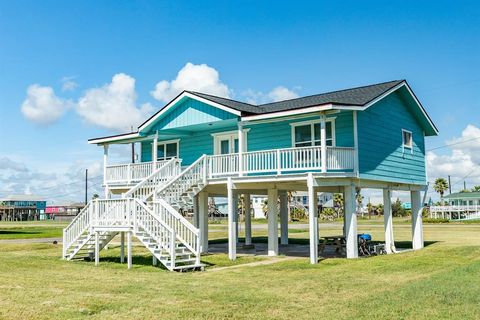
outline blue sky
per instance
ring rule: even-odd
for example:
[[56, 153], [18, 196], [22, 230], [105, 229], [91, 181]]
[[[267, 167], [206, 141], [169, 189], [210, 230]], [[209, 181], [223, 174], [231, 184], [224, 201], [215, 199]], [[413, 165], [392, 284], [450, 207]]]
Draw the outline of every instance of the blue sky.
[[[115, 75], [125, 74], [118, 83], [132, 103], [127, 107], [144, 110], [134, 112], [139, 118], [163, 106], [166, 98], [180, 88], [182, 82], [172, 83], [189, 62], [194, 66], [204, 64], [219, 74], [213, 86], [224, 85], [230, 97], [240, 100], [266, 101], [274, 99], [273, 89], [280, 87], [287, 93], [300, 96], [397, 79], [407, 79], [441, 131], [440, 137], [427, 139], [427, 149], [460, 142], [454, 146], [434, 150], [429, 158], [431, 162], [430, 177], [451, 174], [454, 181], [465, 179], [469, 185], [480, 183], [480, 170], [476, 171], [476, 165], [480, 159], [475, 153], [480, 150], [480, 140], [469, 140], [480, 137], [480, 90], [480, 4], [473, 1], [331, 1], [300, 2], [234, 1], [203, 2], [115, 1], [1, 1], [0, 6], [0, 196], [12, 193], [32, 192], [50, 197], [54, 200], [79, 200], [83, 198], [81, 178], [86, 166], [98, 177], [102, 153], [100, 148], [85, 144], [88, 138], [117, 133], [119, 129], [106, 128], [90, 117], [92, 104], [110, 97], [105, 91]], [[21, 108], [27, 99], [38, 107], [40, 95], [45, 95], [65, 111], [46, 124], [25, 115]], [[170, 88], [156, 99], [151, 93], [162, 80], [168, 81]], [[83, 98], [86, 112], [78, 112], [78, 103]], [[27, 89], [37, 84], [35, 94], [29, 97]], [[127, 154], [118, 149], [118, 158]], [[99, 178], [90, 182], [98, 187]]]

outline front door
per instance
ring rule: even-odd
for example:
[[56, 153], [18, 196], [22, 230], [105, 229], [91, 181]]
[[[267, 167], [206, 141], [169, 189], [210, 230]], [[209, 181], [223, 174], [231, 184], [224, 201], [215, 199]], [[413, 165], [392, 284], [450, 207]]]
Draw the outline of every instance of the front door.
[[239, 169], [239, 162], [238, 158], [239, 146], [238, 132], [230, 132], [228, 133], [219, 133], [214, 136], [214, 153], [216, 156], [213, 161], [213, 171], [218, 175], [227, 174], [234, 174], [238, 173]]
[[219, 144], [219, 150], [218, 154], [225, 154], [238, 153], [238, 138], [234, 135], [229, 135], [231, 136], [224, 137], [220, 137], [218, 142]]

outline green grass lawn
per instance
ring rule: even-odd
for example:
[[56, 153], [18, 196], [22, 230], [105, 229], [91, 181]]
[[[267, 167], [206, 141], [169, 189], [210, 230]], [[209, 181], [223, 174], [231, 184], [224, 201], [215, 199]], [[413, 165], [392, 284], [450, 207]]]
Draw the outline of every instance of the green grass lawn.
[[[129, 270], [118, 262], [119, 248], [115, 245], [102, 252], [100, 266], [96, 267], [90, 261], [60, 261], [61, 246], [50, 244], [0, 244], [0, 319], [152, 319], [156, 318], [173, 319], [362, 319], [480, 319], [480, 225], [428, 224], [425, 228], [425, 240], [432, 244], [420, 251], [355, 260], [327, 259], [311, 266], [305, 258], [289, 259], [272, 264], [211, 271], [219, 267], [244, 264], [269, 259], [263, 257], [241, 256], [236, 262], [230, 262], [225, 254], [205, 255], [201, 260], [208, 265], [206, 272], [173, 273], [151, 265], [151, 258], [143, 248], [135, 246], [133, 268]], [[396, 240], [408, 245], [411, 230], [408, 224], [398, 223], [394, 229]], [[359, 232], [370, 232], [376, 240], [382, 240], [382, 225], [359, 225]], [[225, 226], [214, 226], [210, 235], [211, 239], [225, 238]], [[299, 228], [290, 233], [290, 237], [299, 241], [308, 237], [307, 230]], [[334, 234], [341, 231], [341, 227], [324, 225], [320, 229], [321, 234]], [[255, 230], [254, 237], [263, 237], [267, 232], [263, 230]], [[43, 227], [33, 224], [27, 228]]]
[[0, 224], [0, 240], [7, 239], [24, 239], [43, 238], [62, 237], [62, 230], [68, 224], [59, 222], [49, 221], [36, 221], [14, 222], [6, 222], [2, 221]]

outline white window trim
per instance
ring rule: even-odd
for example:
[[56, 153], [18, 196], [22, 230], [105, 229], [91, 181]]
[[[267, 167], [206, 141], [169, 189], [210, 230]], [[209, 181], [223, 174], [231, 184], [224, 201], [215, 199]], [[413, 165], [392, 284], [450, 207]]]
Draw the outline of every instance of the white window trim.
[[[179, 159], [179, 153], [180, 143], [179, 145], [180, 139], [172, 139], [174, 140], [170, 140], [158, 141], [157, 144], [157, 148], [161, 145], [165, 145], [164, 149], [164, 153], [166, 156], [166, 146], [167, 144], [171, 144], [176, 143], [177, 145], [177, 153], [176, 158]], [[157, 161], [160, 160], [166, 160], [164, 159], [160, 159], [158, 155], [158, 150], [157, 152]], [[152, 149], [153, 147], [153, 141], [152, 143]]]
[[[213, 137], [214, 149], [214, 155], [218, 155], [220, 151], [220, 140], [224, 140], [229, 138], [238, 139], [238, 130], [232, 130], [234, 131], [229, 131], [213, 133], [210, 135]], [[244, 136], [243, 151], [247, 153], [248, 137], [248, 133], [250, 130], [250, 128], [245, 128], [244, 130], [243, 128]]]
[[[405, 153], [405, 149], [409, 149], [412, 154], [413, 154], [413, 133], [411, 131], [404, 129], [402, 129], [402, 152]], [[404, 133], [409, 133], [410, 135], [410, 145], [406, 145], [404, 139]]]
[[[313, 124], [321, 123], [321, 119], [315, 119], [313, 120], [304, 121], [300, 122], [290, 123], [291, 129], [291, 139], [292, 147], [295, 147], [295, 128], [298, 126], [311, 125], [311, 135], [312, 139], [311, 142], [315, 141], [314, 140], [314, 128]], [[330, 117], [325, 119], [325, 122], [331, 122], [332, 132], [332, 146], [335, 147], [336, 145], [336, 134], [335, 121], [336, 117]]]

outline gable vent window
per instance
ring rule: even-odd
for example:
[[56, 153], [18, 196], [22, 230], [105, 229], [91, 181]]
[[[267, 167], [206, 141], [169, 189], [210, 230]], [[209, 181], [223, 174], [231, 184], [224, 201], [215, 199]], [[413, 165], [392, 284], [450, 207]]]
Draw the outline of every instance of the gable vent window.
[[402, 146], [404, 150], [407, 149], [414, 151], [413, 150], [413, 145], [412, 132], [406, 130], [402, 130], [402, 136], [403, 144]]

